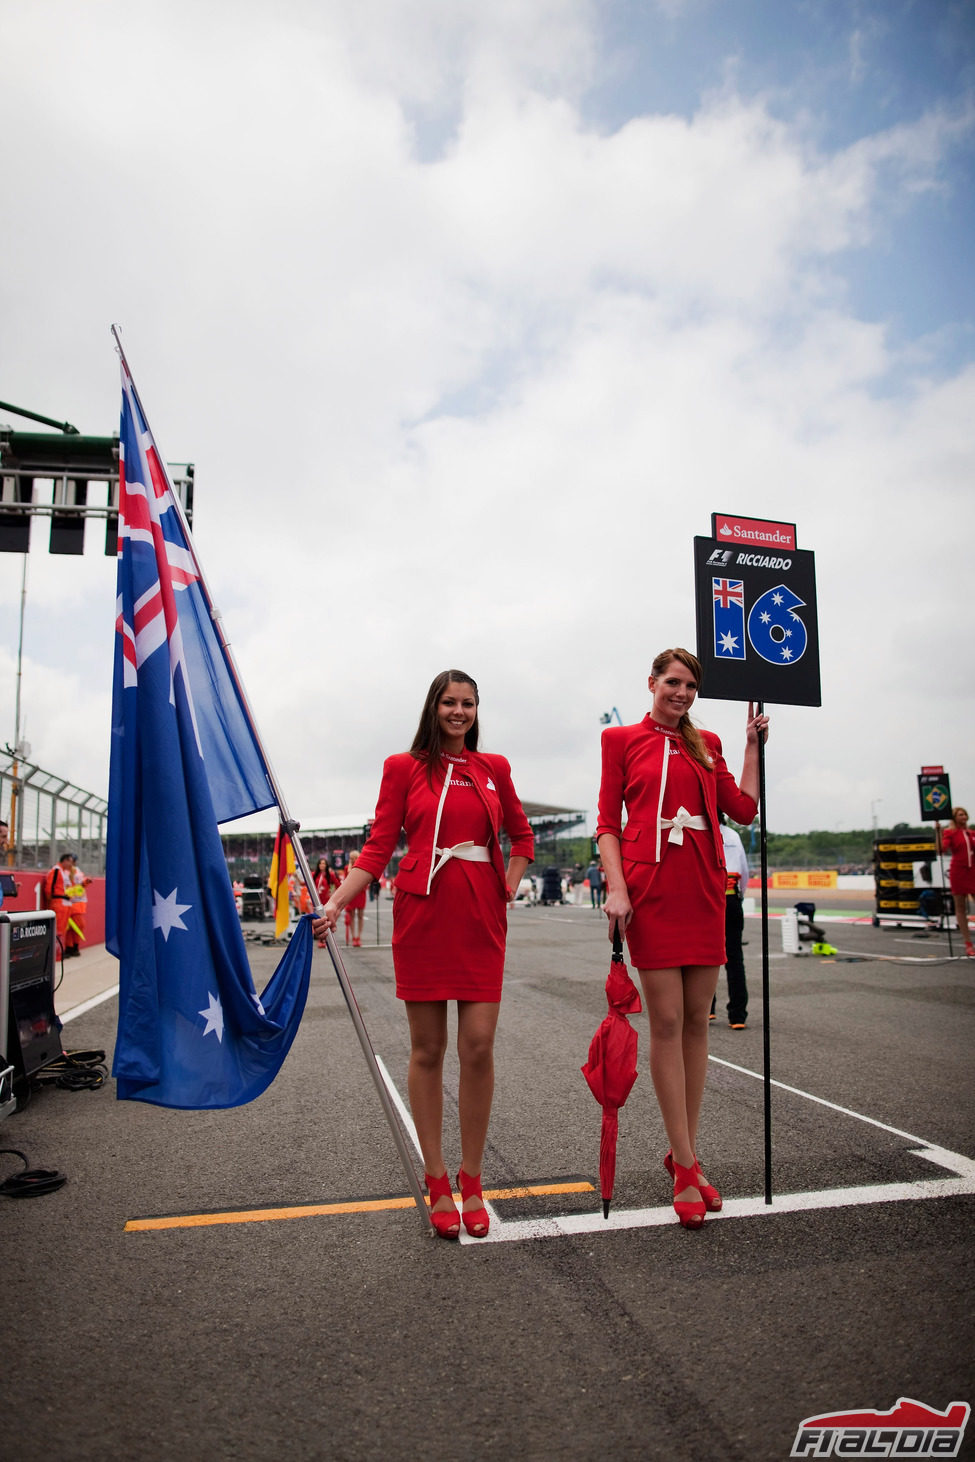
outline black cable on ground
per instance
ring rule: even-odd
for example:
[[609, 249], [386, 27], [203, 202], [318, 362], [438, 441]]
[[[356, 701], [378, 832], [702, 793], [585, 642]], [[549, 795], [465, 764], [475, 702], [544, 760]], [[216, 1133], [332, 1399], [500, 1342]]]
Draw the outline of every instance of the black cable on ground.
[[963, 957], [955, 956], [899, 956], [874, 953], [867, 954], [851, 951], [838, 949], [837, 954], [843, 956], [845, 962], [857, 962], [864, 961], [918, 966], [933, 967], [962, 962]]
[[34, 1074], [33, 1080], [39, 1084], [53, 1084], [62, 1089], [71, 1090], [96, 1090], [106, 1083], [108, 1076], [104, 1050], [91, 1049], [66, 1052], [59, 1058], [47, 1064]]
[[24, 1165], [24, 1171], [16, 1174], [0, 1183], [0, 1196], [19, 1198], [39, 1196], [59, 1190], [67, 1182], [67, 1176], [56, 1170], [32, 1169], [28, 1168], [28, 1159], [24, 1153], [16, 1149], [0, 1149], [0, 1155], [5, 1154], [13, 1155], [20, 1158]]

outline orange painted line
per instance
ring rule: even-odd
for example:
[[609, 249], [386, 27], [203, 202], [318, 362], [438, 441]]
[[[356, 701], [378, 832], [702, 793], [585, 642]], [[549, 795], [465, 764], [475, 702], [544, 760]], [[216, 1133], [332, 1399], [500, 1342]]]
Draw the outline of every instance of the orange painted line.
[[[414, 1207], [413, 1197], [392, 1197], [383, 1199], [363, 1200], [320, 1204], [169, 1216], [129, 1220], [123, 1227], [127, 1233], [245, 1223], [274, 1221], [321, 1216], [396, 1210]], [[484, 1199], [494, 1201], [533, 1196], [559, 1195], [594, 1191], [592, 1183], [580, 1181], [554, 1184], [530, 1185], [484, 1191]]]

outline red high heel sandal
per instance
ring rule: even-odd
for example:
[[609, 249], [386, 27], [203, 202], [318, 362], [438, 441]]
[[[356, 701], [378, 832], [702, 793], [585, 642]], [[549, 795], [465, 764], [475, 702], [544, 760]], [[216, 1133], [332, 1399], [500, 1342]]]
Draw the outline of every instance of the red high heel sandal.
[[683, 1167], [674, 1160], [674, 1209], [682, 1226], [689, 1229], [697, 1229], [704, 1225], [706, 1206], [703, 1196], [697, 1200], [678, 1200], [676, 1194], [688, 1188], [698, 1188], [696, 1164], [690, 1167]]
[[[484, 1206], [471, 1211], [461, 1210], [461, 1217], [468, 1234], [475, 1238], [482, 1238], [487, 1236], [489, 1230], [490, 1216]], [[481, 1176], [471, 1177], [461, 1168], [457, 1176], [457, 1183], [464, 1201], [471, 1197], [482, 1197]]]
[[430, 1201], [430, 1222], [439, 1237], [450, 1240], [459, 1240], [460, 1226], [460, 1218], [456, 1206], [444, 1211], [433, 1211], [433, 1205], [443, 1197], [452, 1197], [452, 1187], [446, 1171], [439, 1179], [428, 1174], [424, 1175]]
[[[712, 1185], [703, 1181], [704, 1175], [699, 1163], [695, 1155], [695, 1168], [697, 1176], [697, 1186], [705, 1203], [706, 1210], [711, 1213], [722, 1211], [723, 1201], [720, 1192]], [[672, 1150], [668, 1150], [664, 1160], [664, 1166], [673, 1180], [674, 1177], [674, 1161], [672, 1155]]]

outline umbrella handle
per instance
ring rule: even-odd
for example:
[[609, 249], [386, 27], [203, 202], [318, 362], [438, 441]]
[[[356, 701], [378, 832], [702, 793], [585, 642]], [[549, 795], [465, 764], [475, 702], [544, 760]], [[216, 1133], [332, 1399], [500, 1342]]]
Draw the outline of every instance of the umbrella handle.
[[614, 923], [612, 958], [613, 962], [619, 963], [623, 963], [623, 950], [622, 937], [620, 930], [619, 922]]

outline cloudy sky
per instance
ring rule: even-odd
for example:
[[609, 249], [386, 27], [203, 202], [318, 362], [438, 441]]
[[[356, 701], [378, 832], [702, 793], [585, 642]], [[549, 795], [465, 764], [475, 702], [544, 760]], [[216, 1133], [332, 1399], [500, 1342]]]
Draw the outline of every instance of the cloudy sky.
[[[592, 810], [598, 782], [600, 715], [616, 706], [625, 722], [645, 713], [648, 660], [664, 645], [695, 644], [692, 544], [716, 510], [797, 523], [800, 547], [816, 551], [823, 708], [771, 708], [767, 802], [773, 831], [861, 827], [917, 819], [919, 766], [944, 764], [957, 800], [975, 799], [975, 679], [972, 626], [975, 381], [975, 6], [965, 0], [330, 0], [0, 0], [5, 225], [0, 232], [0, 398], [104, 436], [117, 428], [120, 385], [109, 325], [117, 323], [156, 437], [169, 460], [196, 463], [195, 541], [290, 807], [306, 826], [371, 814], [383, 756], [409, 744], [428, 681], [449, 664], [468, 670], [481, 684], [484, 747], [508, 754], [524, 798]], [[50, 557], [46, 521], [36, 520], [28, 561], [21, 727], [37, 762], [102, 795], [107, 790], [115, 569], [93, 524], [83, 558]], [[0, 555], [0, 741], [12, 741], [22, 558]], [[745, 708], [704, 698], [697, 719], [718, 731], [737, 771]]]

